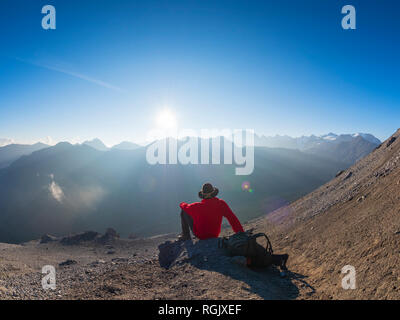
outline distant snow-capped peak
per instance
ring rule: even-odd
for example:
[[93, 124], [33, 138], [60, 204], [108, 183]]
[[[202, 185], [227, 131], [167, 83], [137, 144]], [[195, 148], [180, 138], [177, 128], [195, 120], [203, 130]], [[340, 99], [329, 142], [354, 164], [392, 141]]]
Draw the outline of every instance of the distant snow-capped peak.
[[14, 142], [14, 140], [12, 139], [7, 139], [9, 138], [3, 139], [5, 138], [0, 138], [0, 147], [7, 146], [5, 145], [13, 144]]
[[356, 137], [360, 136], [366, 140], [372, 143], [376, 144], [380, 144], [381, 142], [381, 141], [371, 134], [365, 133], [356, 133], [351, 136]]
[[334, 133], [328, 133], [328, 134], [320, 136], [322, 139], [326, 140], [333, 141], [337, 139], [338, 135]]
[[320, 138], [321, 138], [328, 141], [335, 141], [340, 139], [340, 141], [348, 141], [352, 139], [353, 138], [361, 137], [366, 140], [372, 143], [376, 144], [380, 144], [382, 142], [381, 141], [371, 134], [366, 133], [362, 133], [344, 134], [338, 135], [334, 133], [327, 133], [329, 134], [321, 135]]

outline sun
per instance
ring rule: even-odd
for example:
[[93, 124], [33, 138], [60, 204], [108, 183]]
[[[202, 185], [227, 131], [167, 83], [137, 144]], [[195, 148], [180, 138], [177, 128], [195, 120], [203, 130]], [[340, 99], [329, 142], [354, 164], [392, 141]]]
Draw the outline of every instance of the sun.
[[157, 114], [156, 118], [156, 122], [158, 127], [164, 129], [172, 129], [176, 128], [177, 124], [177, 120], [176, 115], [174, 112], [169, 109], [163, 109]]

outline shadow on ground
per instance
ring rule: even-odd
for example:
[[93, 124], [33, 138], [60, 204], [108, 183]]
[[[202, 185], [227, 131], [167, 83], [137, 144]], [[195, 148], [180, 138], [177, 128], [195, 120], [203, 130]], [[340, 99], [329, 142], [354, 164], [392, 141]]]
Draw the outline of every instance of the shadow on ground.
[[244, 266], [239, 265], [233, 261], [231, 257], [227, 256], [223, 249], [218, 248], [218, 239], [208, 239], [210, 240], [190, 241], [177, 241], [173, 242], [169, 241], [159, 245], [159, 262], [161, 267], [168, 269], [175, 265], [179, 265], [187, 263], [201, 270], [217, 272], [233, 279], [248, 284], [248, 289], [243, 286], [243, 290], [248, 290], [263, 299], [296, 299], [299, 295], [299, 287], [306, 291], [306, 295], [312, 295], [316, 290], [306, 282], [306, 276], [289, 271], [286, 278], [281, 278], [279, 270], [274, 267], [258, 269], [250, 269]]

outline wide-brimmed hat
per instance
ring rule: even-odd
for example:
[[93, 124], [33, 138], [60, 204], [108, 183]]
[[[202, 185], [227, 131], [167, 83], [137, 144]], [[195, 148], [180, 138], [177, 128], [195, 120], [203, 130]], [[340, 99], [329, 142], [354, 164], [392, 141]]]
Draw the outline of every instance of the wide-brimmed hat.
[[202, 186], [202, 190], [198, 194], [201, 199], [209, 199], [215, 197], [218, 193], [219, 192], [218, 188], [213, 187], [212, 184], [208, 183], [206, 183]]

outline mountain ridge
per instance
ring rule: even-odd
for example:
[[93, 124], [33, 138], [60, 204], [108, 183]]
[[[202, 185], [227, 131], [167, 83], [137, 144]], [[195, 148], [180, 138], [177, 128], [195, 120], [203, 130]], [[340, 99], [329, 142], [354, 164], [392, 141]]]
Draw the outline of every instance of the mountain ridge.
[[[400, 182], [400, 128], [372, 152], [336, 177], [307, 195], [287, 206], [280, 208], [266, 216], [250, 223], [249, 226], [269, 233], [278, 251], [287, 251], [290, 255], [289, 269], [305, 275], [310, 279], [309, 284], [315, 288], [318, 294], [314, 295], [313, 299], [400, 299], [398, 284], [400, 278], [398, 249], [400, 245], [400, 198], [399, 194]], [[341, 286], [341, 268], [347, 265], [354, 266], [357, 278], [357, 290], [344, 290]]]
[[0, 148], [0, 169], [8, 166], [13, 162], [19, 158], [30, 154], [33, 152], [49, 147], [50, 146], [39, 142], [32, 145], [13, 144], [9, 144]]
[[274, 147], [278, 146], [290, 149], [296, 149], [308, 153], [317, 154], [326, 158], [333, 159], [340, 161], [345, 161], [349, 166], [368, 154], [378, 146], [382, 142], [370, 134], [359, 133], [353, 134], [343, 134], [339, 135], [332, 133], [327, 133], [329, 134], [318, 136], [314, 135], [295, 138], [287, 136], [276, 136], [272, 137], [260, 136], [255, 136], [255, 145], [258, 146]]

